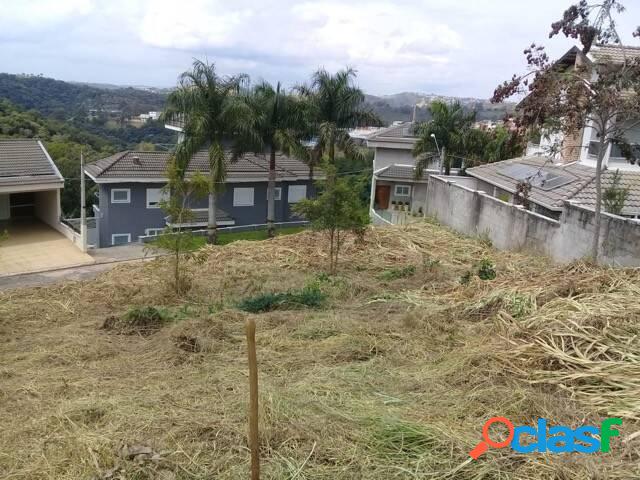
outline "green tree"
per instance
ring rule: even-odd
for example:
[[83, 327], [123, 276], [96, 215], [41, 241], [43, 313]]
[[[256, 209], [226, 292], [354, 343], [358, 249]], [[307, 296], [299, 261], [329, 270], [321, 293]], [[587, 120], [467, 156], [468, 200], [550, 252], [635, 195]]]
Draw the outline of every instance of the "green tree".
[[174, 225], [173, 229], [169, 227], [153, 241], [149, 244], [149, 248], [156, 251], [166, 251], [171, 253], [174, 262], [173, 277], [171, 284], [177, 294], [185, 293], [189, 287], [189, 283], [183, 272], [182, 265], [183, 258], [198, 248], [200, 244], [189, 230], [184, 230], [183, 225], [192, 222], [194, 215], [190, 207], [193, 201], [206, 197], [210, 191], [209, 180], [199, 172], [195, 172], [189, 179], [184, 178], [178, 166], [174, 157], [170, 162], [167, 171], [168, 183], [165, 188], [165, 198], [159, 206], [168, 214], [170, 224]]
[[337, 269], [339, 254], [342, 243], [341, 234], [348, 231], [361, 235], [369, 221], [368, 209], [364, 202], [359, 198], [358, 192], [345, 177], [337, 177], [335, 167], [327, 161], [323, 166], [328, 178], [334, 181], [324, 181], [318, 182], [320, 193], [317, 198], [304, 200], [295, 206], [295, 211], [310, 221], [313, 229], [325, 232], [329, 239], [329, 274], [335, 274]]
[[349, 135], [349, 130], [356, 127], [381, 124], [379, 117], [365, 106], [365, 97], [361, 89], [354, 85], [356, 74], [355, 70], [348, 68], [332, 74], [321, 68], [313, 74], [310, 85], [297, 86], [297, 90], [307, 103], [307, 119], [313, 132], [317, 137], [317, 144], [308, 159], [314, 166], [322, 158], [326, 158], [331, 165], [335, 165], [336, 149], [341, 150], [348, 159], [361, 159], [364, 155], [363, 150], [356, 145]]
[[415, 171], [417, 178], [421, 177], [423, 171], [438, 153], [438, 148], [444, 152], [443, 166], [445, 175], [450, 175], [451, 164], [454, 157], [465, 154], [470, 147], [469, 143], [474, 142], [474, 149], [478, 148], [477, 143], [481, 134], [471, 133], [471, 126], [475, 119], [475, 112], [466, 112], [459, 101], [450, 104], [440, 101], [433, 101], [429, 108], [433, 119], [422, 124], [417, 127], [418, 139], [414, 145], [413, 154], [417, 159]]
[[177, 174], [185, 178], [191, 158], [203, 148], [208, 148], [209, 172], [209, 196], [208, 239], [209, 243], [215, 243], [217, 238], [216, 208], [218, 197], [224, 189], [227, 172], [227, 160], [225, 152], [225, 141], [230, 141], [232, 154], [229, 161], [234, 162], [250, 146], [258, 145], [260, 141], [255, 132], [254, 118], [249, 105], [240, 98], [243, 86], [248, 80], [246, 76], [221, 77], [217, 73], [214, 65], [205, 61], [195, 60], [191, 70], [184, 72], [180, 77], [178, 87], [169, 95], [164, 116], [167, 121], [183, 122], [184, 140], [178, 144], [175, 154]]
[[267, 197], [267, 231], [269, 237], [273, 237], [275, 233], [274, 223], [275, 211], [276, 157], [277, 150], [288, 154], [300, 154], [304, 148], [300, 142], [301, 134], [300, 127], [304, 121], [304, 110], [300, 99], [287, 94], [278, 82], [275, 88], [268, 83], [262, 82], [254, 87], [247, 99], [255, 116], [255, 127], [260, 140], [259, 147], [269, 154], [269, 167]]

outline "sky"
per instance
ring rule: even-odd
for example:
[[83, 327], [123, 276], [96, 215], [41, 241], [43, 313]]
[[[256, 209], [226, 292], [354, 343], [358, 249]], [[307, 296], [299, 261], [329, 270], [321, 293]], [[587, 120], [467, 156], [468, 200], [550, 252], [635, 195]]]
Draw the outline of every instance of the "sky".
[[[368, 93], [378, 95], [410, 91], [456, 96], [489, 98], [497, 84], [524, 70], [525, 64], [522, 50], [533, 41], [547, 46], [552, 58], [559, 56], [573, 44], [561, 37], [548, 38], [550, 24], [561, 17], [570, 0], [422, 0], [403, 1], [371, 0], [366, 1], [304, 0], [0, 0], [0, 72], [37, 74], [69, 81], [173, 87], [180, 73], [189, 68], [194, 58], [209, 59], [222, 74], [248, 73], [255, 80], [280, 81], [287, 87], [303, 82], [320, 66], [332, 71], [349, 65], [358, 71], [357, 83]], [[622, 0], [628, 10], [618, 18], [619, 29], [626, 43], [639, 45], [630, 35], [640, 21], [640, 1]]]

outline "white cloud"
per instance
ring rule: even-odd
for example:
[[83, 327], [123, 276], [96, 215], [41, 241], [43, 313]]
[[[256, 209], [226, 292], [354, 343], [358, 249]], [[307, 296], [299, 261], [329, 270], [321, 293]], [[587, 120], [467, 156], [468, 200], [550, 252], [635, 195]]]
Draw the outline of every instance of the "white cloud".
[[250, 9], [236, 9], [226, 1], [189, 0], [177, 3], [173, 0], [154, 0], [145, 2], [141, 21], [137, 26], [140, 39], [147, 44], [158, 47], [185, 49], [194, 49], [208, 47], [221, 47], [230, 46], [237, 43], [237, 37], [243, 29], [243, 24], [250, 22], [252, 13]]
[[315, 50], [339, 60], [351, 63], [384, 66], [410, 65], [420, 62], [429, 64], [436, 63], [448, 63], [450, 51], [462, 48], [462, 37], [445, 24], [436, 22], [420, 9], [395, 5], [389, 2], [368, 4], [363, 6], [327, 1], [305, 3], [294, 7], [293, 12], [302, 23], [303, 30], [308, 33], [307, 43]]
[[49, 27], [58, 23], [77, 17], [89, 14], [93, 8], [93, 0], [0, 0], [0, 35], [5, 34], [31, 33], [31, 31]]

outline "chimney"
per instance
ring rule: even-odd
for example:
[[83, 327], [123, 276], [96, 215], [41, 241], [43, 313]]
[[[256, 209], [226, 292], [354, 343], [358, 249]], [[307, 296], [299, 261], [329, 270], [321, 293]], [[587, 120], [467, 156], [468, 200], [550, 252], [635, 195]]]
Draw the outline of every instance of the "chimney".
[[140, 157], [138, 155], [134, 155], [132, 158], [133, 164], [137, 166], [141, 166], [141, 164]]

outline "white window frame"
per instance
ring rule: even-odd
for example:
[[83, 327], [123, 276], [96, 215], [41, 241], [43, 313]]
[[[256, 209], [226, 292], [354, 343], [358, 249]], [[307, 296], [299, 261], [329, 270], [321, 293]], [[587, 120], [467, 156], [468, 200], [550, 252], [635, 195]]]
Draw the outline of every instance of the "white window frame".
[[[277, 201], [281, 201], [282, 195], [282, 188], [280, 187], [275, 187], [274, 190], [274, 200]], [[268, 198], [268, 188], [267, 190], [267, 200]]]
[[[146, 209], [157, 209], [161, 208], [160, 204], [163, 200], [167, 200], [168, 195], [166, 191], [161, 188], [146, 188]], [[149, 195], [150, 191], [158, 191], [158, 202], [154, 205], [150, 205]]]
[[[235, 187], [233, 190], [233, 207], [240, 207], [255, 206], [255, 189], [252, 187]], [[242, 194], [250, 195], [250, 200], [240, 197], [241, 193]]]
[[[155, 227], [157, 228], [149, 228], [145, 229], [145, 236], [157, 236], [161, 234], [164, 230], [164, 228], [159, 228]], [[157, 232], [155, 233], [150, 233], [152, 232]]]
[[[409, 185], [395, 185], [394, 192], [394, 196], [397, 197], [410, 197], [411, 195], [411, 186]], [[399, 193], [399, 188], [404, 188], [408, 189], [406, 194], [402, 193]]]
[[[299, 202], [307, 198], [307, 185], [289, 185], [288, 190], [288, 203], [290, 204]], [[303, 191], [302, 195], [299, 192], [296, 196], [291, 194], [295, 191]], [[292, 200], [292, 197], [299, 197], [294, 200]]]
[[111, 237], [111, 245], [114, 246], [119, 245], [123, 245], [121, 244], [116, 244], [115, 242], [115, 238], [118, 237], [127, 237], [127, 242], [125, 243], [131, 243], [131, 234], [129, 233], [119, 233], [115, 234], [112, 234]]
[[[111, 191], [111, 203], [114, 204], [126, 204], [131, 203], [131, 192], [129, 188], [112, 188]], [[115, 192], [126, 192], [127, 196], [126, 200], [115, 200], [114, 195]]]

